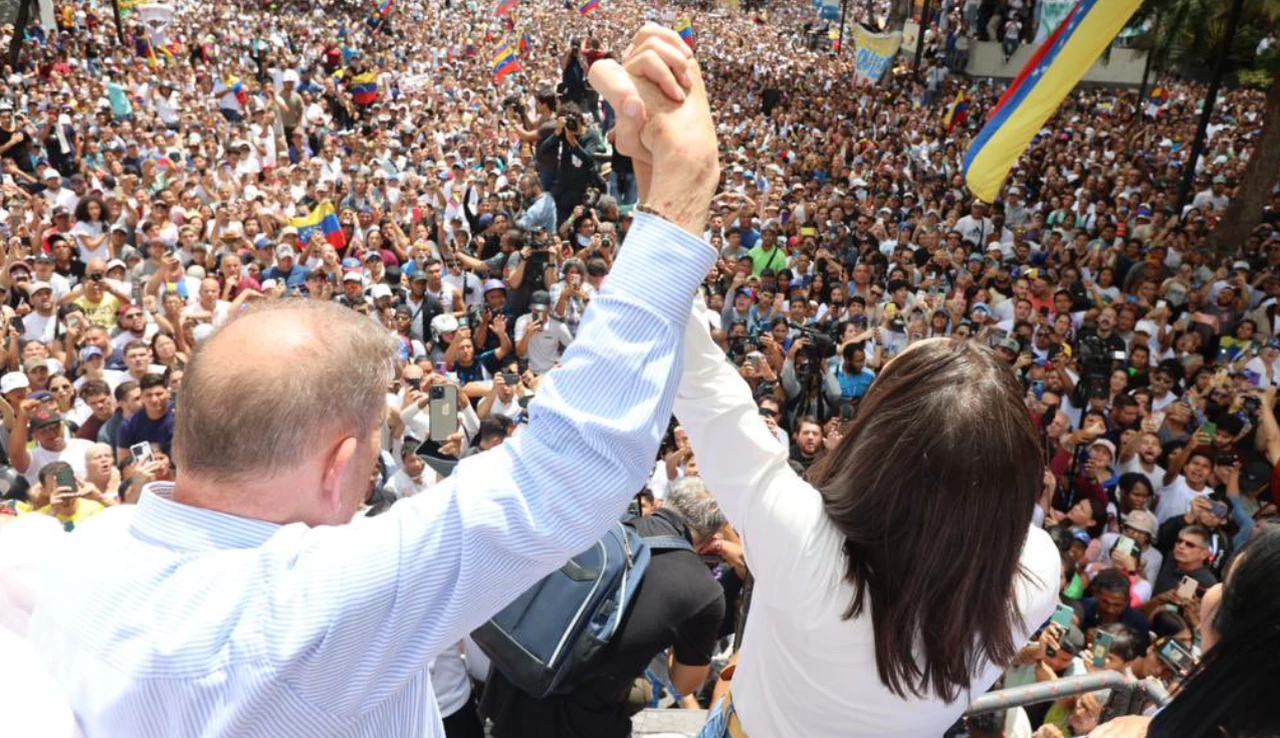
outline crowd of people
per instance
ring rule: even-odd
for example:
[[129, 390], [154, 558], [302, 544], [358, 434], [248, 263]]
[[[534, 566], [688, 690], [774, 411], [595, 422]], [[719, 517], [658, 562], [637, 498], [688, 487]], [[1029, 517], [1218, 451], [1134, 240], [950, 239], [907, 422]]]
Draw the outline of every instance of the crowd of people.
[[[1028, 570], [1062, 573], [1054, 592], [1018, 591], [1026, 622], [989, 633], [988, 661], [953, 664], [927, 681], [949, 708], [912, 712], [912, 728], [930, 736], [978, 671], [1007, 688], [1108, 669], [1202, 697], [1206, 666], [1190, 666], [1224, 630], [1234, 659], [1249, 635], [1218, 613], [1231, 569], [1273, 563], [1273, 471], [1280, 457], [1275, 401], [1280, 381], [1280, 194], [1275, 194], [1244, 244], [1211, 242], [1263, 125], [1261, 94], [1234, 88], [1220, 97], [1201, 159], [1188, 157], [1202, 90], [1192, 81], [1161, 80], [1167, 97], [1140, 100], [1131, 89], [1076, 89], [1021, 158], [996, 203], [979, 202], [964, 187], [962, 157], [1004, 84], [960, 75], [969, 37], [1014, 45], [1032, 39], [1033, 2], [941, 2], [926, 33], [928, 73], [915, 73], [906, 54], [878, 85], [855, 84], [852, 58], [808, 43], [817, 11], [808, 3], [749, 10], [607, 0], [597, 7], [531, 0], [511, 6], [428, 0], [182, 3], [160, 32], [127, 13], [120, 44], [108, 2], [55, 2], [56, 29], [28, 28], [20, 62], [0, 79], [3, 263], [0, 269], [2, 520], [51, 519], [67, 533], [181, 475], [174, 450], [184, 405], [183, 377], [200, 346], [241, 314], [295, 300], [331, 302], [366, 316], [366, 330], [394, 341], [395, 367], [385, 386], [387, 413], [361, 516], [376, 516], [443, 483], [458, 461], [517, 438], [627, 246], [652, 164], [620, 153], [620, 115], [587, 80], [592, 64], [629, 55], [628, 39], [643, 22], [689, 19], [719, 142], [721, 178], [701, 235], [717, 256], [700, 289], [699, 326], [724, 353], [769, 433], [736, 449], [781, 448], [780, 468], [823, 490], [847, 478], [833, 451], [878, 434], [894, 441], [869, 459], [905, 455], [927, 471], [934, 439], [885, 430], [884, 402], [862, 403], [897, 356], [933, 337], [987, 346], [1012, 378], [1038, 444], [1017, 458], [991, 458], [987, 471], [1045, 468], [1029, 512], [1038, 535], [1021, 554]], [[466, 640], [436, 658], [431, 678], [449, 736], [544, 736], [628, 736], [630, 714], [646, 706], [712, 707], [732, 683], [746, 622], [767, 622], [817, 580], [839, 590], [845, 571], [803, 571], [799, 561], [756, 553], [756, 569], [795, 567], [794, 590], [755, 584], [731, 502], [717, 509], [735, 460], [678, 404], [649, 481], [633, 500], [643, 534], [687, 536], [694, 550], [655, 552], [650, 581], [590, 686], [538, 701], [514, 687]], [[1174, 736], [1147, 705], [1094, 693], [953, 726], [972, 735], [1067, 736], [1100, 729]], [[917, 684], [902, 652], [875, 648], [879, 681], [830, 702], [883, 701], [883, 724], [868, 720], [861, 735], [891, 734]], [[769, 709], [772, 682], [748, 659], [739, 713], [752, 735], [828, 734], [820, 716], [811, 724]], [[308, 376], [288, 376], [267, 392], [226, 392], [224, 413], [284, 411]], [[457, 392], [457, 425], [441, 435], [430, 401], [439, 387]], [[853, 17], [871, 23], [889, 12], [884, 3], [858, 3]], [[276, 321], [256, 341], [288, 345], [293, 331]], [[1193, 167], [1195, 190], [1179, 204], [1178, 181]], [[955, 443], [984, 428], [934, 429]], [[967, 116], [946, 110], [963, 90]], [[947, 512], [979, 529], [981, 514]], [[1046, 626], [1053, 603], [1071, 611]], [[857, 522], [835, 516], [850, 541]], [[926, 612], [905, 623], [938, 625]]]

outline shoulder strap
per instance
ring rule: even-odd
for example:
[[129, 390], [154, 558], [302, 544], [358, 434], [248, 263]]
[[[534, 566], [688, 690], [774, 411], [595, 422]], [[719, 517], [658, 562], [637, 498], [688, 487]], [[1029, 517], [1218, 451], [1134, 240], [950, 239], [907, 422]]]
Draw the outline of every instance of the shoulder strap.
[[678, 536], [645, 536], [643, 539], [646, 545], [652, 550], [685, 550], [693, 552], [694, 548], [685, 538]]

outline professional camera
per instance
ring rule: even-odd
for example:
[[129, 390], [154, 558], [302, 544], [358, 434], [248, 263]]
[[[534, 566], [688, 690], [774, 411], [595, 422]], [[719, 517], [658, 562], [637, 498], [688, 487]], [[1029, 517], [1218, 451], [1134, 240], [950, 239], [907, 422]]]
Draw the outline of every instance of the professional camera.
[[810, 377], [819, 373], [821, 369], [821, 362], [835, 355], [836, 351], [836, 340], [828, 331], [788, 321], [788, 325], [800, 334], [797, 339], [802, 338], [807, 339], [808, 344], [804, 349], [797, 353], [794, 364], [796, 375], [802, 379]]
[[1090, 398], [1107, 397], [1109, 393], [1109, 380], [1113, 359], [1108, 353], [1102, 339], [1095, 335], [1080, 338], [1077, 345], [1078, 361], [1082, 380], [1077, 384], [1074, 404], [1083, 408]]
[[577, 134], [581, 132], [583, 127], [583, 122], [581, 114], [574, 112], [570, 112], [565, 115], [565, 123], [564, 127], [567, 132]]

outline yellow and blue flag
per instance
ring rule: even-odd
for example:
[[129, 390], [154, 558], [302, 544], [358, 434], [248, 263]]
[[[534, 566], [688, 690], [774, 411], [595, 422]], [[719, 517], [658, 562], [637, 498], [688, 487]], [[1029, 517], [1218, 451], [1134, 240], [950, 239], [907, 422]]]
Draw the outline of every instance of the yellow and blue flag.
[[527, 56], [531, 52], [532, 46], [532, 37], [527, 33], [523, 33], [520, 37], [518, 43], [518, 52], [520, 56]]
[[318, 205], [305, 216], [291, 219], [289, 225], [297, 229], [300, 243], [307, 244], [314, 233], [320, 232], [327, 242], [339, 249], [346, 245], [345, 236], [334, 207], [331, 202], [327, 201]]
[[585, 0], [585, 2], [580, 3], [578, 8], [580, 15], [585, 15], [592, 11], [597, 10], [600, 6], [600, 0]]
[[350, 90], [354, 101], [357, 105], [364, 106], [372, 105], [378, 98], [377, 74], [373, 72], [366, 72], [352, 78], [350, 82]]
[[1039, 47], [994, 108], [986, 124], [970, 146], [964, 164], [967, 184], [978, 198], [990, 202], [995, 200], [1010, 170], [1036, 134], [1057, 109], [1063, 100], [1112, 41], [1141, 4], [1141, 0], [1079, 0], [1052, 35]]
[[948, 132], [953, 131], [955, 127], [962, 124], [967, 121], [969, 116], [970, 100], [971, 100], [966, 89], [962, 88], [948, 106], [944, 114], [943, 120], [943, 124]]
[[495, 78], [499, 80], [520, 68], [519, 60], [515, 52], [510, 43], [503, 43], [498, 49], [493, 58], [493, 71]]
[[696, 37], [691, 20], [687, 18], [683, 18], [676, 24], [675, 29], [680, 36], [690, 48], [696, 50]]

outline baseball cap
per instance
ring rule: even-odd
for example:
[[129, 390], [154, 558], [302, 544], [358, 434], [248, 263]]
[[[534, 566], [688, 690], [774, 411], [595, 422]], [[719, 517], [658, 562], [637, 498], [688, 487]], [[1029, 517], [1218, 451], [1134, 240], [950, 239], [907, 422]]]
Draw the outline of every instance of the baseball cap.
[[1089, 448], [1103, 447], [1108, 451], [1114, 460], [1116, 453], [1115, 445], [1110, 440], [1104, 439], [1097, 439]]
[[105, 355], [102, 350], [96, 346], [85, 346], [80, 353], [80, 358], [81, 362], [86, 362], [96, 358], [101, 358]]
[[277, 259], [290, 258], [296, 257], [296, 253], [292, 247], [286, 244], [282, 244], [277, 247], [275, 252]]
[[385, 297], [391, 297], [392, 295], [389, 285], [384, 284], [378, 284], [373, 286], [370, 294], [373, 299], [377, 299]]
[[280, 239], [290, 236], [298, 237], [298, 231], [295, 227], [291, 226], [287, 226], [280, 230]]
[[30, 387], [30, 383], [28, 377], [24, 374], [20, 372], [9, 372], [0, 378], [0, 394], [6, 394], [16, 390]]
[[1248, 463], [1242, 471], [1239, 481], [1239, 485], [1242, 491], [1250, 492], [1269, 485], [1274, 470], [1267, 462], [1259, 460]]
[[997, 342], [996, 348], [1000, 348], [1005, 349], [1015, 354], [1019, 353], [1021, 350], [1021, 345], [1017, 340], [1009, 337], [1006, 337]]
[[47, 370], [50, 368], [48, 360], [43, 358], [34, 358], [26, 360], [23, 365], [25, 372], [29, 374], [36, 369], [43, 368]]
[[453, 314], [446, 313], [437, 316], [431, 320], [431, 329], [436, 336], [442, 336], [456, 331], [459, 328], [457, 319]]
[[349, 271], [344, 274], [342, 278], [344, 282], [348, 281], [357, 282], [357, 283], [362, 281], [362, 276], [358, 272], [354, 271]]
[[1156, 518], [1151, 512], [1144, 510], [1134, 510], [1123, 518], [1124, 525], [1146, 533], [1153, 538], [1157, 535], [1158, 526]]
[[507, 288], [505, 284], [501, 280], [495, 279], [489, 279], [484, 282], [483, 287], [483, 293], [487, 294], [489, 292], [493, 290], [501, 290], [505, 291]]
[[547, 291], [538, 290], [531, 294], [530, 301], [530, 309], [547, 309], [550, 305], [550, 297]]
[[36, 281], [27, 285], [27, 291], [29, 295], [34, 295], [41, 291], [47, 290], [52, 291], [52, 288], [50, 284], [45, 282]]
[[35, 413], [31, 418], [29, 422], [29, 430], [33, 432], [46, 427], [59, 424], [63, 421], [58, 413], [45, 410], [42, 410]]

